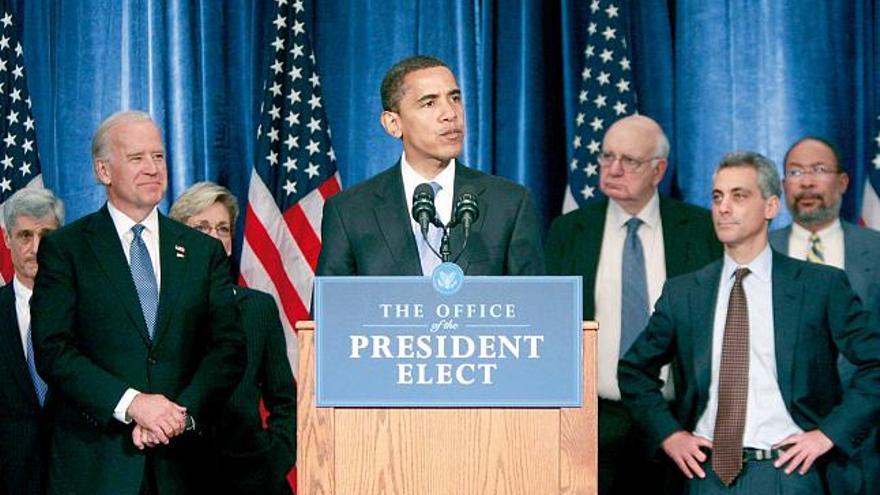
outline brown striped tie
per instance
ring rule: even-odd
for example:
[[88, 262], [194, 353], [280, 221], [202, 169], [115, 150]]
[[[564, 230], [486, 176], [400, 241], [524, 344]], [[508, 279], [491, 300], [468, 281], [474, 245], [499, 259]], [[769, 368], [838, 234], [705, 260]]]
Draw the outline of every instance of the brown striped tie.
[[735, 274], [735, 279], [730, 295], [723, 339], [719, 377], [718, 407], [713, 440], [712, 467], [722, 482], [729, 486], [741, 471], [742, 465], [743, 438], [745, 423], [748, 392], [749, 358], [749, 337], [748, 308], [742, 284], [743, 280], [750, 272], [748, 268], [739, 268]]

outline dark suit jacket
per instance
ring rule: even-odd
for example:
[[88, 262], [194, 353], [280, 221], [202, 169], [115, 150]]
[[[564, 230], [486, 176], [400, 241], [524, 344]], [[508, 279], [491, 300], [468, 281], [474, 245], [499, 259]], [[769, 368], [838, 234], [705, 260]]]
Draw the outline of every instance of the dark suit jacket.
[[[595, 284], [608, 205], [608, 200], [591, 204], [557, 218], [551, 225], [546, 245], [547, 273], [557, 275], [581, 275], [583, 279], [583, 315], [586, 320], [595, 319]], [[715, 236], [710, 215], [706, 210], [674, 200], [660, 197], [660, 212], [664, 241], [666, 276], [670, 278], [695, 270], [720, 257], [722, 253], [722, 247]]]
[[[316, 271], [316, 275], [422, 275], [417, 245], [413, 233], [399, 163], [370, 179], [332, 197], [325, 203], [322, 224], [322, 247]], [[457, 261], [466, 275], [543, 275], [544, 266], [536, 212], [532, 201], [526, 189], [510, 181], [474, 170], [456, 163], [454, 190], [470, 185], [478, 196], [480, 215], [472, 228], [466, 249]], [[450, 236], [452, 258], [461, 253], [463, 236], [461, 225], [452, 229]]]
[[[241, 322], [247, 341], [247, 365], [243, 378], [224, 407], [213, 430], [212, 441], [218, 457], [216, 476], [217, 488], [215, 493], [259, 494], [290, 493], [285, 477], [295, 463], [296, 435], [296, 390], [286, 350], [286, 342], [276, 303], [269, 294], [248, 288], [237, 288]], [[258, 406], [261, 398], [268, 413], [267, 428], [263, 428]]]
[[[772, 269], [773, 307], [777, 377], [784, 403], [795, 422], [804, 430], [819, 429], [831, 439], [840, 451], [850, 456], [859, 446], [874, 423], [880, 406], [880, 332], [872, 315], [863, 310], [843, 271], [800, 261], [774, 252]], [[679, 430], [692, 431], [706, 406], [709, 394], [714, 314], [722, 264], [721, 259], [697, 271], [667, 281], [646, 329], [620, 361], [618, 375], [623, 401], [649, 434], [649, 439], [656, 451], [665, 438]], [[662, 396], [657, 378], [660, 367], [674, 360], [677, 401], [672, 411]], [[835, 370], [839, 351], [860, 368], [848, 388], [843, 386]]]
[[[865, 308], [880, 315], [880, 270], [877, 266], [877, 261], [880, 257], [880, 232], [846, 222], [841, 222], [844, 239], [844, 250], [845, 270], [854, 291], [859, 295]], [[847, 464], [843, 469], [850, 471], [845, 475], [847, 487], [840, 492], [868, 494], [880, 490], [880, 436], [875, 428], [872, 433], [873, 444], [864, 446], [860, 452], [861, 459], [855, 465]], [[791, 226], [770, 233], [769, 239], [773, 249], [786, 254], [791, 233]], [[843, 384], [849, 383], [857, 368], [845, 359], [841, 359], [838, 364]]]
[[0, 288], [0, 494], [41, 494], [43, 488], [47, 458], [47, 424], [45, 415], [39, 403], [28, 369], [18, 325], [12, 281]]
[[73, 494], [138, 494], [145, 471], [146, 457], [151, 456], [159, 493], [191, 493], [199, 484], [197, 464], [204, 456], [198, 437], [188, 432], [172, 440], [170, 445], [139, 451], [131, 444], [132, 425], [125, 425], [111, 416], [126, 388], [162, 394], [185, 407], [198, 425], [207, 424], [229, 395], [244, 369], [244, 336], [239, 326], [227, 256], [218, 241], [159, 214], [161, 285], [155, 335], [150, 341], [129, 266], [110, 216], [106, 207], [44, 237], [38, 255], [39, 269], [31, 302], [33, 331], [37, 368], [52, 390], [47, 405], [53, 417], [49, 478], [50, 492]]
[[[844, 250], [845, 270], [853, 289], [860, 297], [866, 309], [876, 312], [880, 312], [880, 267], [877, 262], [880, 257], [880, 232], [846, 222], [841, 222], [844, 238]], [[788, 244], [791, 233], [791, 225], [770, 233], [769, 240], [772, 247], [782, 253], [788, 253]]]

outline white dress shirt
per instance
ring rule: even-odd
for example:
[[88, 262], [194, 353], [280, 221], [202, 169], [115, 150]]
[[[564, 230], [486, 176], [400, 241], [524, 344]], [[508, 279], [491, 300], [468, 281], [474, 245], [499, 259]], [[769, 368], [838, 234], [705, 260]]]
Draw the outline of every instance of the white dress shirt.
[[[816, 233], [820, 239], [823, 247], [824, 263], [828, 265], [836, 267], [840, 269], [844, 269], [845, 259], [845, 243], [842, 226], [838, 218], [833, 223]], [[796, 223], [793, 222], [788, 244], [788, 255], [796, 259], [805, 260], [811, 244], [810, 239], [812, 232]]]
[[[598, 381], [597, 388], [599, 397], [612, 400], [621, 400], [617, 377], [617, 367], [620, 354], [622, 279], [622, 257], [627, 229], [625, 224], [632, 216], [614, 201], [610, 200], [607, 208], [594, 291], [595, 296], [596, 318], [599, 322], [598, 343]], [[659, 297], [666, 278], [664, 242], [658, 196], [657, 192], [636, 216], [643, 221], [637, 232], [642, 244], [646, 267], [647, 287], [651, 310]], [[661, 376], [665, 383], [668, 373], [668, 366], [663, 369]], [[672, 391], [664, 386], [664, 396], [672, 398]]]
[[13, 279], [13, 290], [15, 298], [15, 306], [18, 326], [20, 333], [23, 352], [27, 360], [27, 335], [30, 325], [30, 313], [29, 302], [32, 295], [32, 290], [24, 285], [20, 282], [17, 273]]
[[[161, 289], [161, 265], [159, 255], [159, 235], [158, 210], [154, 207], [144, 220], [140, 222], [145, 228], [141, 235], [145, 243], [150, 256], [157, 283], [157, 288]], [[115, 208], [109, 200], [107, 206], [128, 263], [130, 263], [130, 246], [134, 235], [131, 229], [137, 222]], [[130, 388], [125, 391], [114, 410], [113, 417], [127, 425], [132, 420], [125, 414], [132, 401], [140, 391]]]
[[742, 280], [748, 309], [749, 337], [749, 369], [748, 394], [743, 446], [749, 448], [768, 449], [788, 436], [802, 431], [794, 421], [785, 406], [777, 380], [773, 310], [772, 263], [772, 251], [768, 245], [757, 257], [746, 265], [739, 265], [725, 253], [716, 303], [712, 341], [711, 378], [707, 405], [696, 425], [694, 434], [712, 440], [718, 406], [718, 390], [721, 354], [730, 293], [733, 286], [735, 271], [741, 267], [748, 267], [751, 273]]
[[[429, 179], [422, 176], [408, 163], [404, 152], [401, 157], [401, 170], [405, 196], [407, 203], [407, 211], [411, 213], [414, 192], [417, 186], [423, 183], [437, 182], [440, 188], [435, 195], [434, 204], [440, 220], [445, 224], [449, 222], [452, 212], [456, 160], [452, 159], [448, 165], [433, 179]], [[410, 215], [411, 222], [414, 234], [421, 236], [419, 225]]]

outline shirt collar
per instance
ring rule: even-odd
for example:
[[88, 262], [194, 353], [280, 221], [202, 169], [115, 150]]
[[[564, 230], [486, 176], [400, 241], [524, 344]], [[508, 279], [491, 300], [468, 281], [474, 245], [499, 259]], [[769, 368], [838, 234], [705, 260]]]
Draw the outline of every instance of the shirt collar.
[[[644, 225], [652, 229], [660, 228], [661, 222], [659, 203], [659, 194], [655, 191], [651, 198], [639, 213], [634, 216], [642, 220]], [[624, 228], [627, 221], [633, 217], [621, 207], [618, 203], [613, 200], [609, 200], [609, 205], [608, 210], [609, 214], [608, 221], [618, 228]]]
[[[842, 226], [838, 217], [833, 222], [823, 229], [816, 232], [819, 238], [825, 240], [842, 234]], [[792, 225], [791, 235], [796, 239], [804, 243], [808, 242], [813, 233], [809, 230], [795, 222]]]
[[[116, 229], [117, 233], [121, 238], [129, 232], [133, 226], [137, 223], [121, 211], [114, 207], [109, 200], [107, 203], [108, 211]], [[158, 208], [154, 207], [144, 220], [138, 223], [144, 225], [145, 229], [153, 235], [158, 235]]]
[[416, 188], [419, 184], [434, 182], [438, 183], [441, 188], [451, 194], [454, 186], [456, 161], [453, 157], [450, 162], [435, 178], [429, 180], [420, 175], [408, 162], [404, 151], [401, 157], [401, 172], [406, 196], [409, 201]]
[[15, 274], [13, 280], [13, 289], [16, 299], [22, 299], [26, 301], [30, 300], [32, 294], [32, 290], [24, 285], [19, 279], [17, 274]]
[[749, 268], [751, 275], [764, 282], [768, 282], [771, 280], [772, 266], [772, 251], [768, 243], [759, 255], [750, 262], [744, 265], [740, 265], [727, 254], [724, 254], [724, 260], [722, 272], [722, 280], [725, 281], [733, 278], [735, 271], [739, 268]]

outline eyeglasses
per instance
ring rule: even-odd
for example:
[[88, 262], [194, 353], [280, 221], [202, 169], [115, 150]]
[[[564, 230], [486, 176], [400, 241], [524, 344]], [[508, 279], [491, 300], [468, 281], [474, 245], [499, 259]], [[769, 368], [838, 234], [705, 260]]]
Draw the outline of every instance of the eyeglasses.
[[819, 163], [807, 168], [794, 167], [785, 171], [785, 177], [792, 179], [799, 179], [807, 175], [811, 175], [820, 178], [834, 174], [839, 174], [840, 172], [835, 168], [825, 164]]
[[225, 238], [231, 236], [232, 230], [228, 224], [224, 223], [220, 223], [212, 227], [208, 222], [205, 221], [200, 223], [189, 225], [194, 229], [207, 235], [211, 235], [212, 230], [217, 236]]
[[600, 166], [604, 168], [610, 168], [615, 162], [619, 160], [622, 167], [627, 171], [632, 172], [637, 170], [645, 163], [658, 159], [660, 157], [651, 157], [641, 160], [625, 155], [618, 156], [613, 153], [604, 151], [599, 154], [598, 161]]

